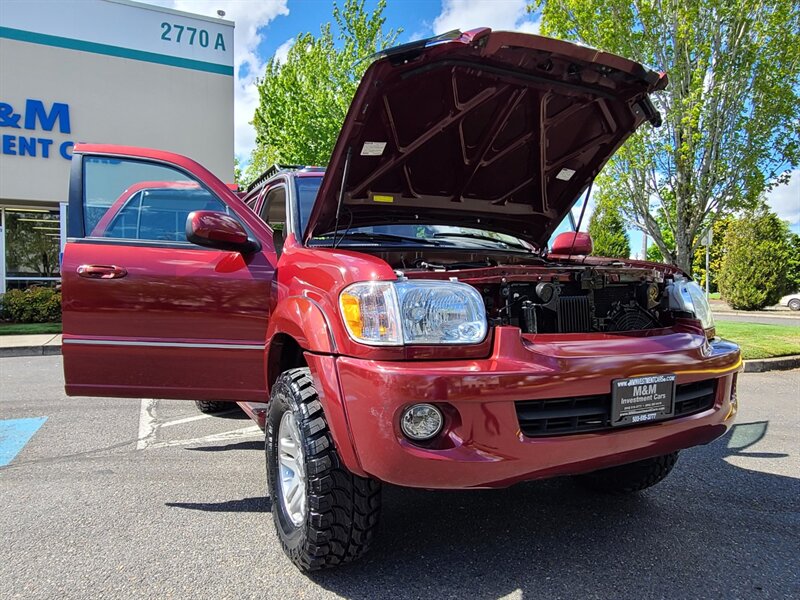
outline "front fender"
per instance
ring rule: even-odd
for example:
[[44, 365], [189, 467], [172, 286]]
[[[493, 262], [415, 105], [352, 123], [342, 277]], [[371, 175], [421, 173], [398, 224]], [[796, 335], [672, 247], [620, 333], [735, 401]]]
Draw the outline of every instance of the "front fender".
[[330, 325], [324, 312], [317, 302], [304, 296], [293, 296], [283, 299], [271, 316], [268, 328], [266, 348], [268, 357], [276, 336], [289, 336], [298, 344], [310, 369], [331, 433], [333, 441], [344, 464], [353, 473], [360, 476], [366, 476], [357, 458], [350, 434], [345, 407], [341, 398], [335, 362], [336, 344]]
[[284, 334], [293, 338], [300, 346], [304, 350], [316, 353], [335, 354], [337, 350], [331, 327], [325, 314], [317, 302], [305, 296], [292, 296], [282, 300], [270, 317], [267, 333], [267, 349], [275, 335]]

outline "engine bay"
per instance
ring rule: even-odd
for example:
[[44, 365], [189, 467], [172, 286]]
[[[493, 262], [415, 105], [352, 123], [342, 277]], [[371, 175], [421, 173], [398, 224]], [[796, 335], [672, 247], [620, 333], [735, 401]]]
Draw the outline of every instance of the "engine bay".
[[668, 307], [667, 288], [672, 276], [660, 269], [608, 260], [605, 264], [591, 265], [533, 257], [523, 260], [513, 256], [507, 259], [473, 255], [411, 257], [392, 253], [382, 255], [403, 277], [455, 280], [472, 285], [480, 292], [484, 302], [489, 326], [509, 325], [519, 327], [522, 333], [533, 334], [639, 331], [666, 327], [672, 324], [673, 314]]
[[518, 282], [478, 286], [487, 309], [487, 317], [490, 325], [510, 325], [519, 327], [523, 333], [572, 333], [625, 331], [651, 329], [662, 327], [660, 311], [662, 288], [656, 282], [628, 283], [608, 283], [592, 272], [588, 277], [579, 277], [579, 281], [542, 281], [535, 283]]

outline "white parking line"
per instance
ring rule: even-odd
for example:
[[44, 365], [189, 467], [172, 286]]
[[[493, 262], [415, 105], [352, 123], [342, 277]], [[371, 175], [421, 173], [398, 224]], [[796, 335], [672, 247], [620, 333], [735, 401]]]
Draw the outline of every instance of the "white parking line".
[[141, 401], [139, 421], [139, 425], [137, 445], [137, 450], [144, 450], [154, 440], [154, 436], [157, 426], [154, 412], [156, 404], [156, 400], [143, 398]]
[[205, 419], [210, 418], [213, 416], [220, 416], [234, 412], [235, 411], [228, 411], [224, 412], [216, 413], [214, 415], [208, 414], [203, 414], [191, 417], [184, 418], [166, 422], [159, 424], [160, 428], [168, 427], [182, 424]]
[[256, 425], [230, 431], [196, 438], [153, 443], [148, 444], [147, 448], [152, 449], [179, 446], [191, 445], [203, 443], [209, 443], [234, 440], [243, 438], [259, 436], [263, 435], [262, 430]]
[[[261, 429], [256, 425], [225, 432], [194, 438], [157, 442], [156, 434], [160, 429], [206, 419], [215, 415], [200, 415], [178, 419], [161, 423], [158, 422], [155, 413], [157, 400], [142, 398], [140, 408], [137, 450], [160, 448], [226, 441], [243, 438], [262, 435]], [[234, 408], [233, 410], [215, 414], [216, 416], [223, 415], [235, 412]]]

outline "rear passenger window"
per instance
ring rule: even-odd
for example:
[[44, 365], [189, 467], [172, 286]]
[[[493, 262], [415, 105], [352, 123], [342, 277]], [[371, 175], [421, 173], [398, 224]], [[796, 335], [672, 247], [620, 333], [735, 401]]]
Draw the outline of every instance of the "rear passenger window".
[[226, 205], [196, 181], [170, 167], [131, 160], [85, 157], [84, 162], [84, 223], [86, 235], [91, 237], [188, 243], [185, 234], [185, 226], [188, 213], [197, 210], [227, 211]]

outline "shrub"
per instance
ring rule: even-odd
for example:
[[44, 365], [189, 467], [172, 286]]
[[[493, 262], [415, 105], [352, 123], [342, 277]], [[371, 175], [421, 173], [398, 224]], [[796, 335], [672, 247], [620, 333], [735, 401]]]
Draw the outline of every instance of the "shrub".
[[791, 253], [788, 226], [764, 206], [732, 222], [728, 227], [724, 242], [725, 250], [718, 279], [719, 288], [722, 298], [735, 309], [750, 310], [757, 310], [776, 303], [784, 293], [787, 285], [788, 263]]
[[44, 287], [33, 287], [22, 290], [10, 290], [2, 296], [2, 317], [7, 320], [15, 322], [28, 323], [56, 322], [61, 320], [61, 293], [52, 288]]

